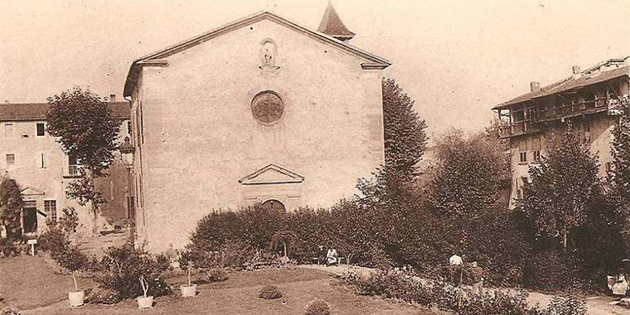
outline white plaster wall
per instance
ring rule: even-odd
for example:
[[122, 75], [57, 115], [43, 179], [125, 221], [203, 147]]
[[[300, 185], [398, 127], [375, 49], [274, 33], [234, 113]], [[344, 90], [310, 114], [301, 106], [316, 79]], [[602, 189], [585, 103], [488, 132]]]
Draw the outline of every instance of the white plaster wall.
[[[144, 121], [143, 166], [145, 209], [148, 220], [145, 234], [152, 250], [162, 251], [172, 244], [179, 248], [186, 243], [198, 220], [213, 209], [236, 208], [246, 202], [244, 196], [251, 193], [251, 188], [238, 184], [239, 179], [271, 163], [277, 164], [303, 176], [300, 199], [291, 203], [292, 207], [304, 206], [325, 207], [355, 194], [356, 178], [368, 176], [383, 161], [381, 71], [363, 71], [360, 66], [364, 60], [271, 21], [263, 20], [221, 36], [167, 58], [169, 67], [144, 67], [139, 91]], [[262, 125], [253, 118], [250, 108], [252, 97], [262, 90], [275, 90], [284, 100], [285, 110], [282, 119], [273, 126]], [[260, 71], [259, 46], [263, 39], [272, 39], [277, 45], [277, 72]]]

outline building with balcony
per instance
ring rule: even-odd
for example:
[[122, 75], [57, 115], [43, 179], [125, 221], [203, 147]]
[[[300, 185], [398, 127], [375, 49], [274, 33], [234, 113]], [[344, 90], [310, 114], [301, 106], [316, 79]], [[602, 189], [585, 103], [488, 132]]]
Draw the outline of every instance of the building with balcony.
[[600, 175], [604, 177], [610, 166], [611, 158], [610, 147], [612, 136], [611, 131], [621, 112], [619, 104], [623, 98], [628, 99], [629, 83], [629, 74], [628, 57], [606, 60], [585, 70], [580, 70], [580, 66], [573, 66], [571, 76], [546, 86], [541, 86], [539, 82], [531, 82], [530, 87], [531, 91], [494, 107], [493, 110], [497, 113], [502, 124], [500, 131], [501, 138], [509, 139], [511, 151], [512, 181], [510, 208], [515, 207], [515, 200], [522, 196], [523, 183], [529, 179], [528, 171], [530, 164], [538, 162], [545, 153], [548, 141], [554, 133], [562, 132], [570, 124], [573, 130], [579, 132], [584, 141], [590, 146], [591, 152], [598, 155], [600, 166]]
[[[80, 176], [78, 163], [75, 158], [64, 153], [60, 144], [56, 142], [54, 137], [46, 133], [46, 114], [49, 107], [49, 103], [9, 104], [0, 104], [0, 175], [15, 179], [22, 191], [24, 206], [22, 221], [22, 228], [25, 233], [41, 233], [48, 225], [56, 222], [65, 207], [74, 207], [79, 215], [80, 222], [89, 232], [91, 221], [88, 207], [81, 207], [74, 201], [67, 198], [65, 192], [67, 185]], [[111, 176], [97, 179], [95, 184], [108, 203], [100, 210], [104, 218], [115, 221], [126, 218], [128, 184], [126, 168], [117, 159], [108, 172]], [[120, 138], [130, 135], [130, 104], [126, 102], [110, 102], [114, 117], [121, 120]]]

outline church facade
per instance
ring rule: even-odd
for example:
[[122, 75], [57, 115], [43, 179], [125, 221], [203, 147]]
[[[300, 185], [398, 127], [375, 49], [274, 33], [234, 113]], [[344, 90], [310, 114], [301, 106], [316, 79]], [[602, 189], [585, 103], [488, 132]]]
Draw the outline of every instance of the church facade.
[[133, 175], [135, 193], [137, 234], [140, 240], [146, 241], [149, 250], [156, 252], [183, 247], [201, 218], [214, 210], [236, 209], [257, 203], [270, 207], [290, 211], [304, 206], [326, 207], [354, 195], [357, 178], [368, 177], [384, 160], [381, 73], [391, 62], [347, 44], [354, 34], [346, 29], [333, 8], [329, 5], [318, 31], [313, 31], [269, 12], [258, 13], [134, 61], [129, 72], [125, 86], [125, 96], [132, 99], [133, 144], [135, 148]]

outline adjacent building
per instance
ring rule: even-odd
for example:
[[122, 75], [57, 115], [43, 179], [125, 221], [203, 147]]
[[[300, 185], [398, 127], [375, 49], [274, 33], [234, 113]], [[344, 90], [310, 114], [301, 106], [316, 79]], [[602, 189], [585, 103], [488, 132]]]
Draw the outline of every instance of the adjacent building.
[[233, 209], [257, 203], [276, 209], [292, 210], [302, 206], [325, 207], [354, 195], [357, 178], [369, 176], [384, 161], [381, 71], [390, 65], [389, 61], [348, 44], [355, 34], [346, 28], [333, 7], [329, 4], [318, 30], [314, 31], [269, 12], [255, 14], [134, 61], [127, 77], [124, 96], [132, 99], [133, 143], [135, 147], [134, 180], [138, 235], [152, 251], [163, 251], [171, 246], [178, 248], [186, 244], [199, 219], [214, 210]]
[[511, 148], [512, 186], [510, 207], [514, 208], [516, 200], [522, 196], [523, 183], [529, 179], [528, 171], [530, 164], [539, 162], [545, 153], [548, 142], [553, 134], [563, 131], [569, 123], [574, 131], [579, 132], [584, 141], [590, 145], [591, 152], [598, 155], [600, 166], [600, 175], [604, 177], [611, 164], [611, 143], [613, 139], [611, 131], [621, 113], [619, 105], [621, 100], [628, 98], [629, 88], [629, 74], [628, 57], [608, 60], [582, 71], [578, 65], [573, 67], [571, 76], [546, 86], [541, 86], [539, 82], [530, 82], [531, 91], [499, 105], [492, 109], [497, 112], [503, 124], [500, 130], [501, 137], [509, 139]]
[[[49, 224], [54, 224], [61, 215], [64, 208], [73, 207], [78, 211], [80, 221], [86, 229], [90, 230], [91, 218], [88, 208], [79, 206], [76, 202], [67, 198], [65, 192], [67, 185], [80, 176], [78, 162], [63, 152], [60, 144], [46, 132], [46, 114], [49, 107], [49, 103], [15, 104], [0, 104], [0, 175], [15, 179], [22, 191], [24, 206], [22, 217], [23, 232], [36, 234], [44, 231]], [[116, 161], [109, 171], [110, 176], [98, 179], [96, 185], [108, 202], [101, 211], [104, 217], [112, 221], [126, 219], [128, 190], [127, 183], [127, 172], [120, 161]], [[129, 102], [110, 102], [114, 118], [121, 120], [120, 140], [131, 133]]]

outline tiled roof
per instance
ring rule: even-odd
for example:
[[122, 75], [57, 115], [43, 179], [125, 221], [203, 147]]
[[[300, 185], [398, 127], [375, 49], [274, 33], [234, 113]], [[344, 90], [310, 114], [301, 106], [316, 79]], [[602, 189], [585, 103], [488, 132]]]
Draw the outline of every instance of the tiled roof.
[[319, 26], [317, 31], [333, 37], [352, 38], [355, 34], [347, 29], [334, 8], [330, 2], [329, 2]]
[[593, 75], [583, 75], [577, 78], [570, 77], [565, 79], [543, 87], [539, 91], [535, 91], [524, 94], [494, 107], [493, 109], [505, 108], [510, 106], [537, 98], [547, 96], [561, 92], [579, 88], [590, 85], [611, 80], [623, 76], [629, 76], [630, 72], [630, 66], [623, 66], [609, 70], [605, 70], [600, 73]]
[[[18, 104], [0, 104], [0, 121], [32, 121], [45, 120], [49, 105], [48, 103], [20, 103]], [[130, 119], [130, 106], [129, 102], [114, 102], [109, 104], [111, 105], [113, 113], [113, 117], [120, 119]]]

